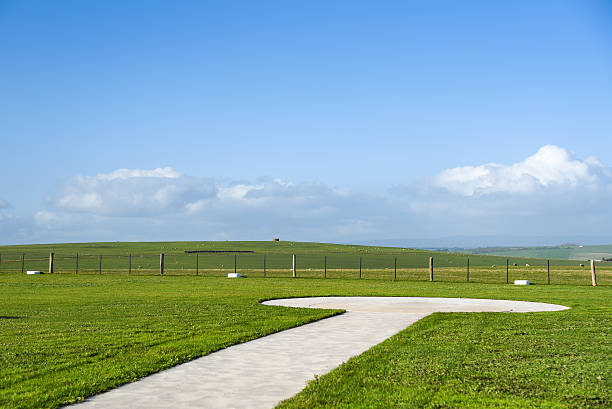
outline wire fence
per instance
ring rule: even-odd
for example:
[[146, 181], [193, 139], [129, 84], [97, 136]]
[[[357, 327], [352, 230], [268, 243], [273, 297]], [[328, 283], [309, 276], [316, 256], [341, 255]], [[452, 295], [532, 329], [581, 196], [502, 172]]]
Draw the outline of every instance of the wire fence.
[[[433, 258], [433, 269], [429, 268], [430, 255], [422, 252], [404, 253], [398, 255], [380, 254], [359, 255], [342, 253], [320, 254], [297, 254], [293, 268], [293, 254], [240, 252], [153, 254], [102, 254], [30, 253], [0, 253], [0, 273], [25, 273], [29, 271], [40, 271], [44, 273], [69, 274], [197, 275], [208, 276], [224, 276], [234, 272], [253, 277], [294, 277], [301, 278], [430, 281], [497, 283], [511, 283], [518, 279], [525, 279], [534, 284], [559, 284], [592, 285], [590, 264], [584, 261], [538, 259], [529, 263], [517, 260], [496, 258], [496, 264], [491, 264], [489, 259], [464, 255], [452, 255], [440, 254]], [[598, 262], [597, 267], [597, 284], [612, 285], [612, 263]]]

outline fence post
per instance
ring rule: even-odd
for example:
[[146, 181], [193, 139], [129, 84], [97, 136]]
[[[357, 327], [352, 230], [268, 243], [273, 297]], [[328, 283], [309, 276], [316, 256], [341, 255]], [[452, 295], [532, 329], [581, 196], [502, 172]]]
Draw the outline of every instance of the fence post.
[[160, 275], [163, 275], [164, 273], [164, 257], [165, 257], [164, 253], [161, 253], [160, 256]]
[[294, 253], [292, 256], [292, 277], [295, 278], [296, 276], [296, 256]]
[[507, 258], [506, 263], [506, 282], [508, 285], [509, 281], [509, 261]]
[[99, 274], [102, 274], [102, 255], [99, 255]]
[[597, 286], [596, 274], [595, 261], [596, 260], [591, 260], [591, 268], [592, 282], [592, 286]]
[[49, 274], [53, 274], [54, 272], [54, 254], [55, 253], [51, 252], [49, 258]]
[[429, 260], [429, 278], [432, 283], [434, 280], [434, 261], [433, 257], [430, 257]]
[[394, 281], [398, 280], [397, 279], [397, 257], [395, 257], [394, 260]]
[[21, 262], [22, 260], [21, 267], [21, 272], [24, 273], [25, 256], [25, 253], [22, 253], [22, 257]]
[[263, 259], [263, 270], [264, 278], [266, 278], [266, 254], [264, 254]]
[[470, 266], [470, 260], [468, 256], [467, 261], [467, 282], [469, 282]]
[[327, 272], [327, 256], [324, 256], [324, 278], [326, 278]]
[[237, 256], [235, 253], [234, 258], [234, 272], [236, 275], [237, 271]]
[[0, 268], [1, 266], [1, 253], [0, 255]]
[[510, 260], [506, 259], [506, 283], [507, 285], [510, 281], [510, 276], [508, 271], [509, 271]]
[[129, 255], [129, 265], [128, 274], [131, 274], [131, 252]]
[[550, 260], [547, 260], [547, 284], [550, 284]]
[[360, 260], [359, 269], [359, 277], [361, 280], [362, 276], [362, 257], [360, 256], [359, 262]]
[[75, 274], [78, 274], [78, 267], [79, 255], [77, 251], [76, 255], [75, 270]]
[[199, 275], [199, 253], [196, 253], [196, 276]]

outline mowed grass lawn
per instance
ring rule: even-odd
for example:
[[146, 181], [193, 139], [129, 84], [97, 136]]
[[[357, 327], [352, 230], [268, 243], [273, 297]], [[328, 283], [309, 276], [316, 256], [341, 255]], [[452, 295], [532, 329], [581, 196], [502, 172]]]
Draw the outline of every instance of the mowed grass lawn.
[[328, 316], [333, 311], [260, 306], [261, 299], [307, 296], [346, 295], [469, 297], [525, 300], [557, 303], [573, 307], [565, 312], [522, 314], [485, 313], [433, 314], [314, 382], [299, 395], [281, 404], [281, 407], [437, 407], [610, 407], [612, 403], [612, 287], [538, 285], [526, 287], [499, 284], [366, 280], [259, 278], [232, 280], [217, 277], [96, 275], [41, 275], [1, 274], [0, 285], [0, 408], [56, 408], [227, 346]]

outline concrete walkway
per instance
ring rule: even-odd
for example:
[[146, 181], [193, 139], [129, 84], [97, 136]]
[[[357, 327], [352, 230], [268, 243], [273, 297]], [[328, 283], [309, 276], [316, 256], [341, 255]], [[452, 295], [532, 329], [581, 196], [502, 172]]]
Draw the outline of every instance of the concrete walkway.
[[79, 409], [96, 408], [136, 409], [241, 408], [270, 408], [301, 391], [314, 376], [327, 373], [352, 357], [365, 351], [433, 312], [522, 312], [559, 311], [569, 308], [558, 305], [528, 302], [473, 299], [404, 297], [317, 297], [266, 301], [266, 305], [315, 308], [346, 309], [347, 313], [230, 347], [96, 396], [75, 406]]

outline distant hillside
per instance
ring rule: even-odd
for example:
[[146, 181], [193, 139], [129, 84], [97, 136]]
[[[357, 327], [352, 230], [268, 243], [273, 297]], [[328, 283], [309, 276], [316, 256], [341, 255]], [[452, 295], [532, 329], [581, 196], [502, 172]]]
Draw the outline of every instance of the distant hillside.
[[494, 255], [512, 257], [541, 258], [549, 258], [573, 260], [588, 260], [592, 259], [599, 260], [608, 260], [612, 261], [612, 245], [587, 245], [565, 244], [558, 246], [524, 247], [492, 247], [469, 249], [453, 250], [460, 253], [479, 255]]

